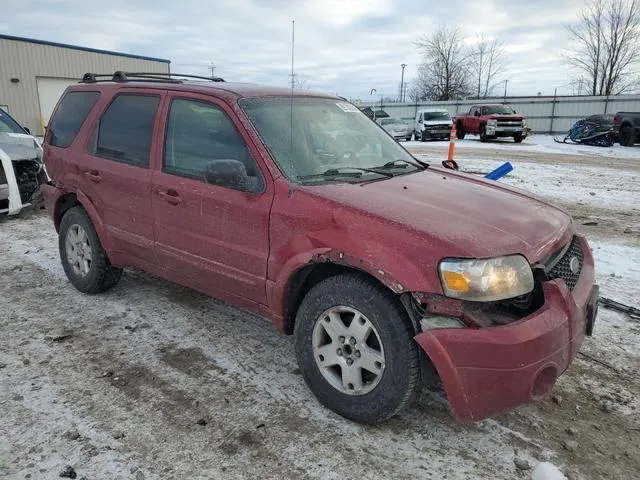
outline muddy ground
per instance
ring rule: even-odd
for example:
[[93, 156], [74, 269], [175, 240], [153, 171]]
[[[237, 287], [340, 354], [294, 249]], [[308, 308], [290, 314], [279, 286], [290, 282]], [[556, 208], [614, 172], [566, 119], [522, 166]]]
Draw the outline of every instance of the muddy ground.
[[[373, 427], [354, 424], [321, 407], [307, 389], [297, 369], [291, 338], [281, 335], [266, 321], [140, 271], [128, 270], [116, 289], [96, 297], [79, 294], [67, 281], [59, 263], [56, 236], [49, 219], [40, 211], [26, 217], [0, 221], [0, 478], [56, 479], [68, 466], [85, 479], [346, 478], [529, 479], [532, 471], [516, 467], [515, 458], [522, 468], [544, 460], [554, 463], [571, 479], [634, 479], [640, 471], [640, 324], [612, 311], [601, 310], [595, 336], [585, 342], [581, 353], [548, 398], [474, 425], [456, 423], [441, 392], [426, 392], [408, 411], [384, 424]], [[601, 208], [569, 202], [563, 204], [600, 248], [594, 252], [626, 252], [630, 265], [620, 274], [607, 265], [598, 271], [600, 283], [611, 293], [621, 281], [627, 291], [639, 282], [640, 219], [627, 208]], [[563, 162], [567, 159], [548, 155], [543, 158], [526, 157], [528, 162]], [[640, 161], [614, 167], [635, 172], [640, 166]], [[475, 158], [505, 158], [485, 150], [475, 154]]]

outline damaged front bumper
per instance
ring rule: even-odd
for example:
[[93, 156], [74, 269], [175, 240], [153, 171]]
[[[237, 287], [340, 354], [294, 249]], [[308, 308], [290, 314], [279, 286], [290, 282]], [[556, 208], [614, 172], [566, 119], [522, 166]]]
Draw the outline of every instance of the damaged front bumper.
[[42, 149], [33, 136], [25, 134], [0, 133], [0, 214], [16, 215], [24, 208], [30, 205], [32, 200], [39, 190], [41, 184], [46, 183], [49, 179], [42, 161]]
[[511, 324], [480, 328], [442, 328], [423, 331], [414, 338], [433, 363], [438, 373], [455, 416], [462, 420], [480, 420], [540, 397], [550, 391], [557, 379], [567, 368], [577, 354], [586, 334], [591, 334], [597, 310], [598, 287], [594, 285], [593, 259], [586, 241], [580, 236], [584, 257], [584, 262], [580, 278], [573, 291], [569, 290], [563, 280], [552, 280], [543, 282], [544, 304], [532, 314]]

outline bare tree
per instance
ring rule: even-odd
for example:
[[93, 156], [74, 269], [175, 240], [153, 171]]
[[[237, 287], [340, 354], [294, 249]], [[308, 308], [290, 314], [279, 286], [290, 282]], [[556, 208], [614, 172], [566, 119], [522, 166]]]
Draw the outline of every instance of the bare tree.
[[640, 0], [590, 0], [581, 11], [577, 23], [566, 27], [575, 46], [566, 56], [569, 62], [583, 73], [589, 86], [589, 90], [592, 95], [607, 95], [623, 93], [638, 86], [638, 78], [633, 70], [640, 62]]
[[415, 45], [422, 50], [423, 60], [419, 67], [416, 82], [417, 89], [420, 97], [436, 100], [448, 100], [462, 98], [468, 95], [470, 91], [467, 62], [468, 55], [463, 43], [463, 39], [457, 29], [452, 29], [441, 27], [430, 35], [422, 35]]
[[475, 93], [477, 98], [485, 98], [492, 94], [498, 83], [495, 78], [504, 72], [504, 49], [503, 42], [495, 38], [490, 38], [484, 34], [481, 34], [478, 39], [469, 49], [469, 68], [475, 83]]

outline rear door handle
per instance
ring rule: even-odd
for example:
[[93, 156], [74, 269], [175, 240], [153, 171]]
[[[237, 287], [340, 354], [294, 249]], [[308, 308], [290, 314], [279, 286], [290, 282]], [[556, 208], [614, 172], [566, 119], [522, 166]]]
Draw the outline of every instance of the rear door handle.
[[171, 204], [176, 205], [180, 204], [182, 200], [181, 199], [179, 195], [175, 190], [171, 189], [165, 191], [158, 190], [158, 195], [164, 200]]
[[84, 173], [89, 179], [91, 181], [95, 183], [99, 183], [101, 181], [101, 177], [98, 171], [94, 170], [92, 170]]

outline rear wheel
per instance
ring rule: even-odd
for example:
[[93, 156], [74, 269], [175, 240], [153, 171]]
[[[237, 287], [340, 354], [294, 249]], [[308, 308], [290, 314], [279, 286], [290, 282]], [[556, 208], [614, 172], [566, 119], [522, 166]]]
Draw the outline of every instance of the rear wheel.
[[457, 139], [462, 140], [465, 138], [466, 133], [462, 127], [456, 129], [456, 133]]
[[98, 293], [106, 291], [117, 284], [122, 274], [122, 269], [112, 266], [100, 242], [99, 238], [91, 221], [85, 210], [81, 207], [73, 207], [65, 213], [60, 224], [59, 239], [59, 250], [62, 264], [68, 278], [75, 288], [84, 293]]
[[483, 142], [483, 143], [488, 141], [488, 137], [486, 134], [486, 129], [485, 125], [482, 125], [480, 128], [480, 141]]
[[304, 299], [297, 314], [295, 328], [295, 346], [300, 370], [309, 388], [324, 405], [342, 416], [359, 422], [376, 423], [386, 420], [408, 405], [419, 389], [419, 351], [413, 338], [415, 334], [409, 319], [394, 295], [376, 282], [357, 274], [347, 274], [332, 277], [321, 282], [311, 289]]
[[619, 138], [620, 144], [623, 146], [633, 146], [635, 142], [635, 132], [633, 127], [629, 125], [625, 125], [620, 129]]
[[520, 143], [522, 142], [524, 138], [522, 134], [518, 133], [519, 134], [515, 134], [513, 138], [515, 143]]

